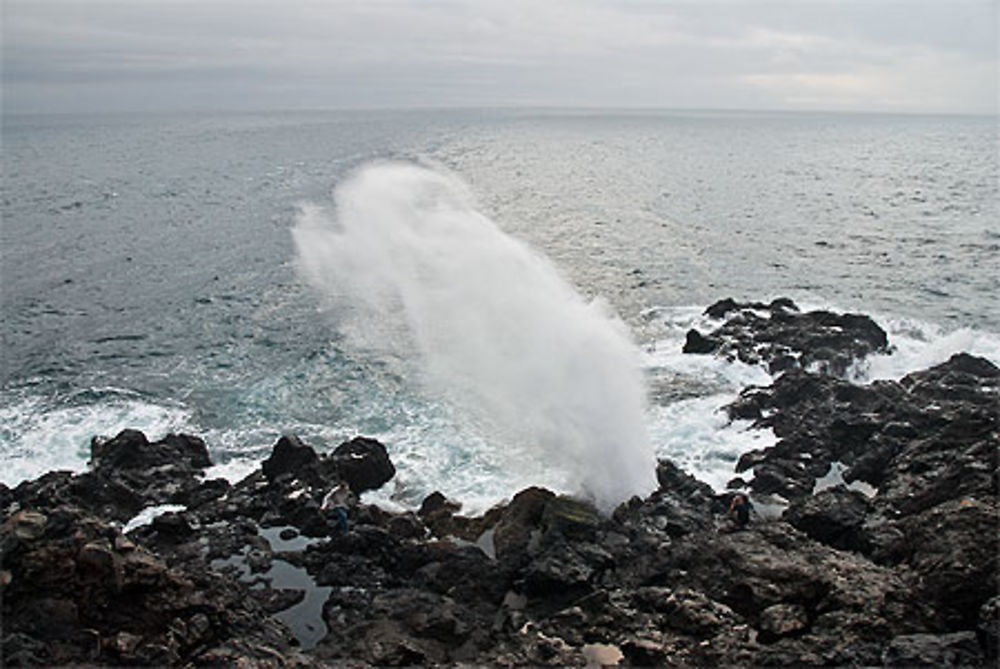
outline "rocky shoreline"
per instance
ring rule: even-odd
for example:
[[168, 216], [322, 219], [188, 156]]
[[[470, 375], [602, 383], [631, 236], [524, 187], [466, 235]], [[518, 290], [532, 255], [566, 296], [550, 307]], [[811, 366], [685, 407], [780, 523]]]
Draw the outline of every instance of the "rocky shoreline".
[[[1000, 370], [988, 361], [965, 354], [896, 382], [851, 383], [843, 375], [856, 360], [889, 347], [885, 333], [867, 316], [800, 311], [789, 299], [747, 305], [724, 299], [707, 310], [720, 324], [711, 333], [689, 332], [684, 352], [740, 358], [781, 373], [769, 387], [747, 388], [728, 409], [730, 415], [775, 431], [777, 444], [742, 456], [731, 489], [749, 490], [754, 500], [780, 496], [784, 512], [736, 531], [725, 516], [732, 493], [718, 494], [665, 460], [658, 466], [659, 489], [646, 499], [633, 498], [606, 518], [585, 501], [530, 487], [480, 517], [464, 517], [458, 504], [435, 492], [416, 512], [392, 513], [364, 503], [350, 507], [349, 532], [340, 534], [321, 500], [343, 480], [357, 493], [380, 487], [396, 473], [383, 444], [359, 437], [324, 455], [291, 436], [282, 438], [259, 469], [237, 484], [203, 478], [210, 461], [206, 445], [197, 437], [173, 434], [153, 443], [136, 430], [93, 442], [91, 469], [80, 475], [57, 471], [0, 493], [2, 567], [3, 661], [6, 666], [113, 665], [385, 666], [390, 665], [621, 666], [996, 666], [999, 601], [997, 590]], [[125, 525], [146, 509], [151, 522]]]

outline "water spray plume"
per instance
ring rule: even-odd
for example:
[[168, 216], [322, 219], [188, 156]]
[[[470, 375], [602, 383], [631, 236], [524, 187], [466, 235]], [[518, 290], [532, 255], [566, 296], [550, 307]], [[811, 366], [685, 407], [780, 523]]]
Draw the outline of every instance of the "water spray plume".
[[318, 208], [304, 208], [293, 231], [302, 271], [340, 317], [339, 328], [362, 344], [402, 358], [417, 358], [427, 390], [453, 403], [488, 431], [491, 443], [509, 452], [512, 468], [532, 457], [560, 475], [565, 490], [592, 498], [605, 511], [633, 495], [646, 495], [655, 488], [655, 458], [644, 424], [645, 398], [639, 360], [626, 328], [601, 302], [586, 302], [560, 275], [548, 258], [507, 234], [476, 209], [474, 198], [464, 183], [451, 174], [407, 164], [379, 164], [363, 168], [336, 189], [334, 213]]

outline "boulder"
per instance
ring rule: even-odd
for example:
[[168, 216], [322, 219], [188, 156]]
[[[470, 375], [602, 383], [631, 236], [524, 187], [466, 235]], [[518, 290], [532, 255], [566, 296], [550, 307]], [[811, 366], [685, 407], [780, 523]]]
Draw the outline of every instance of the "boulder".
[[203, 469], [212, 465], [205, 442], [196, 436], [171, 434], [156, 442], [149, 442], [144, 434], [137, 430], [125, 429], [110, 441], [94, 437], [91, 443], [91, 468], [96, 471], [111, 469], [146, 469], [171, 464], [196, 469]]
[[694, 354], [709, 354], [714, 352], [722, 346], [721, 340], [704, 336], [697, 329], [692, 329], [687, 332], [685, 343], [682, 350], [683, 353]]
[[407, 513], [391, 518], [388, 523], [387, 528], [388, 532], [398, 539], [414, 539], [423, 537], [427, 530], [416, 514]]
[[863, 528], [872, 506], [866, 495], [839, 485], [807, 497], [801, 498], [792, 503], [783, 515], [785, 520], [814, 539], [835, 548], [866, 553], [871, 550]]
[[549, 501], [555, 497], [554, 493], [543, 488], [534, 487], [519, 491], [504, 509], [496, 525], [494, 532], [494, 542], [497, 558], [503, 560], [521, 555], [527, 548], [533, 533], [538, 532], [544, 511]]
[[381, 487], [395, 475], [395, 468], [390, 459], [385, 446], [376, 440], [363, 437], [357, 437], [338, 446], [333, 452], [340, 478], [348, 483], [352, 491], [356, 494]]
[[294, 477], [312, 481], [315, 478], [319, 459], [313, 448], [305, 444], [296, 435], [287, 435], [280, 438], [273, 448], [271, 454], [262, 464], [263, 472], [268, 481], [274, 482], [281, 475], [290, 474]]
[[429, 495], [423, 500], [417, 513], [419, 516], [424, 517], [440, 513], [455, 514], [461, 509], [461, 504], [444, 496], [441, 492], [435, 491]]

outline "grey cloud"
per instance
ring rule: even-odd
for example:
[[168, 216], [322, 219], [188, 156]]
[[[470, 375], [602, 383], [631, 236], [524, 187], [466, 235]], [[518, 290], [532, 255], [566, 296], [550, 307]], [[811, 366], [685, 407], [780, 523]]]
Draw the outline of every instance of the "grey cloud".
[[[686, 2], [571, 0], [290, 0], [286, 2], [188, 0], [6, 0], [4, 7], [4, 106], [12, 110], [44, 111], [50, 106], [128, 108], [198, 106], [283, 107], [508, 105], [671, 106], [805, 108], [822, 104], [841, 108], [992, 112], [996, 97], [996, 6], [986, 0], [843, 1], [799, 0], [780, 3], [745, 0]], [[919, 93], [927, 71], [935, 83]]]

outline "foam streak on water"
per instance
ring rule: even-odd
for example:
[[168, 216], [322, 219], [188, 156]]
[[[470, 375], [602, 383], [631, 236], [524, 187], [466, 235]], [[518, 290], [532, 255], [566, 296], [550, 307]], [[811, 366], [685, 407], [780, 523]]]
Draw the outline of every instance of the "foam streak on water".
[[167, 433], [187, 430], [190, 423], [190, 413], [179, 406], [153, 403], [133, 393], [118, 389], [101, 389], [82, 394], [88, 397], [71, 399], [66, 405], [36, 396], [29, 396], [0, 404], [0, 441], [3, 445], [0, 482], [11, 485], [39, 477], [49, 471], [62, 470], [81, 472], [86, 469], [91, 438], [97, 435], [112, 436], [126, 428], [142, 428], [151, 439], [159, 438]]
[[634, 494], [646, 494], [655, 487], [655, 458], [644, 425], [644, 391], [638, 358], [625, 327], [601, 303], [583, 301], [543, 255], [504, 233], [477, 209], [468, 188], [453, 175], [412, 165], [382, 164], [366, 167], [336, 189], [336, 212], [305, 207], [294, 231], [302, 271], [320, 291], [339, 325], [356, 343], [406, 360], [415, 351], [425, 388], [472, 415], [505, 457], [505, 466], [516, 468], [523, 462], [541, 463], [560, 474], [563, 489], [588, 495], [606, 509]]
[[946, 362], [954, 354], [964, 352], [990, 360], [994, 364], [1000, 365], [1000, 338], [996, 334], [971, 328], [961, 328], [950, 332], [937, 325], [908, 318], [875, 317], [887, 332], [892, 350], [886, 354], [870, 356], [856, 364], [850, 372], [855, 381], [864, 383], [879, 380], [897, 380], [908, 374]]

